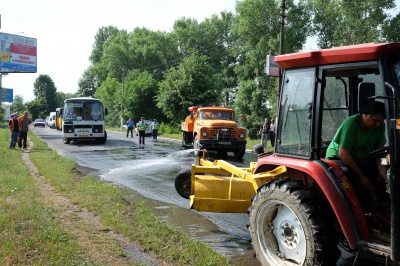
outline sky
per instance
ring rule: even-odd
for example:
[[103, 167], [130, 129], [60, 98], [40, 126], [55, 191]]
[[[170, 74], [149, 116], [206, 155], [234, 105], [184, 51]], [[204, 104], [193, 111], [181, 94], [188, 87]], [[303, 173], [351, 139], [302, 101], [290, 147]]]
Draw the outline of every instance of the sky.
[[124, 29], [130, 32], [137, 27], [144, 27], [149, 29], [170, 32], [175, 21], [183, 17], [195, 18], [199, 23], [215, 14], [225, 11], [235, 12], [236, 0], [114, 0], [110, 1], [100, 0], [13, 0], [2, 2], [0, 11], [1, 17], [0, 33], [14, 34], [37, 39], [37, 73], [11, 73], [2, 77], [2, 88], [13, 89], [13, 95], [21, 95], [25, 102], [34, 100], [33, 85], [37, 77], [42, 74], [49, 75], [55, 84], [57, 90], [66, 93], [72, 93], [78, 90], [78, 82], [84, 72], [90, 65], [89, 57], [91, 53], [95, 36], [100, 28], [112, 25], [121, 30]]
[[[21, 95], [25, 102], [34, 100], [33, 85], [38, 75], [45, 74], [51, 77], [58, 91], [66, 93], [75, 93], [78, 89], [78, 82], [84, 72], [90, 65], [89, 57], [91, 53], [95, 35], [101, 27], [114, 26], [121, 30], [124, 29], [130, 32], [137, 27], [144, 27], [149, 29], [170, 32], [175, 21], [183, 17], [195, 18], [199, 23], [215, 14], [225, 11], [235, 12], [236, 0], [106, 0], [15, 0], [3, 1], [0, 11], [1, 19], [0, 32], [33, 38], [37, 39], [37, 73], [12, 73], [2, 77], [2, 88], [13, 89], [13, 95]], [[315, 40], [311, 39], [305, 45], [306, 50], [316, 49]], [[400, 7], [400, 0], [396, 0], [396, 6]], [[400, 9], [398, 8], [391, 13], [397, 14]]]

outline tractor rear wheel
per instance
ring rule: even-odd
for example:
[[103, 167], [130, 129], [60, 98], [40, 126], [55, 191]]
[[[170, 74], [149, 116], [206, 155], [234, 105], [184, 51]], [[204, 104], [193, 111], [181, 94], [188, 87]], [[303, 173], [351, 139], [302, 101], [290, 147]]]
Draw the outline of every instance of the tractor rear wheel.
[[178, 194], [184, 198], [189, 199], [189, 197], [191, 193], [191, 170], [181, 170], [177, 175], [175, 179], [175, 187]]
[[252, 200], [252, 205], [249, 209], [250, 219], [249, 229], [253, 246], [257, 257], [263, 265], [279, 266], [282, 265], [335, 265], [340, 253], [336, 246], [333, 230], [324, 220], [320, 209], [317, 205], [318, 201], [304, 186], [297, 182], [287, 179], [278, 179], [262, 187]]

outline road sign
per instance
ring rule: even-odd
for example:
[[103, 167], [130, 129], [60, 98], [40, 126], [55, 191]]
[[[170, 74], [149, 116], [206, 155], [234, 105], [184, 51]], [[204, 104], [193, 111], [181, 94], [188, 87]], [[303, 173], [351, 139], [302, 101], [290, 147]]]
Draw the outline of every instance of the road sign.
[[7, 102], [12, 103], [13, 101], [13, 89], [6, 88], [2, 88], [1, 91], [1, 101], [2, 103]]

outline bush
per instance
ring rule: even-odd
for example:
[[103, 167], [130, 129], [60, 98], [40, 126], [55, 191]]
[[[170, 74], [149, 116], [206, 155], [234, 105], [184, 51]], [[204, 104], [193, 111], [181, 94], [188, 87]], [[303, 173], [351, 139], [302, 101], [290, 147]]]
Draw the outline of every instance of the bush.
[[180, 129], [172, 126], [168, 124], [166, 124], [162, 122], [161, 124], [158, 132], [160, 133], [173, 134], [179, 134], [181, 133]]

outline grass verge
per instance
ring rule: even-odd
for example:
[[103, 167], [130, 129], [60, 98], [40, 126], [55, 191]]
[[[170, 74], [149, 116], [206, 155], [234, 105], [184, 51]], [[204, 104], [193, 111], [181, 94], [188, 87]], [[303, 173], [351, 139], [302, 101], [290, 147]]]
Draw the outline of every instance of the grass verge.
[[[99, 218], [103, 225], [133, 241], [138, 243], [147, 251], [151, 251], [159, 260], [171, 265], [230, 265], [227, 258], [214, 252], [205, 244], [192, 239], [184, 233], [172, 227], [151, 214], [143, 204], [135, 202], [118, 187], [94, 177], [83, 175], [77, 171], [74, 161], [61, 157], [36, 136], [29, 132], [29, 138], [35, 143], [29, 155], [30, 159], [38, 169], [40, 175], [44, 177], [45, 182], [49, 184], [60, 194], [74, 204], [86, 209]], [[39, 200], [40, 192], [29, 172], [21, 159], [21, 150], [8, 150], [9, 133], [8, 129], [0, 128], [0, 152], [3, 158], [0, 162], [1, 171], [0, 176], [0, 228], [4, 235], [0, 240], [0, 261], [2, 265], [109, 265], [103, 261], [94, 259], [92, 255], [87, 252], [84, 243], [78, 241], [76, 236], [67, 232], [63, 226], [62, 222], [51, 208]], [[121, 248], [107, 251], [116, 253], [109, 256], [121, 256]]]

